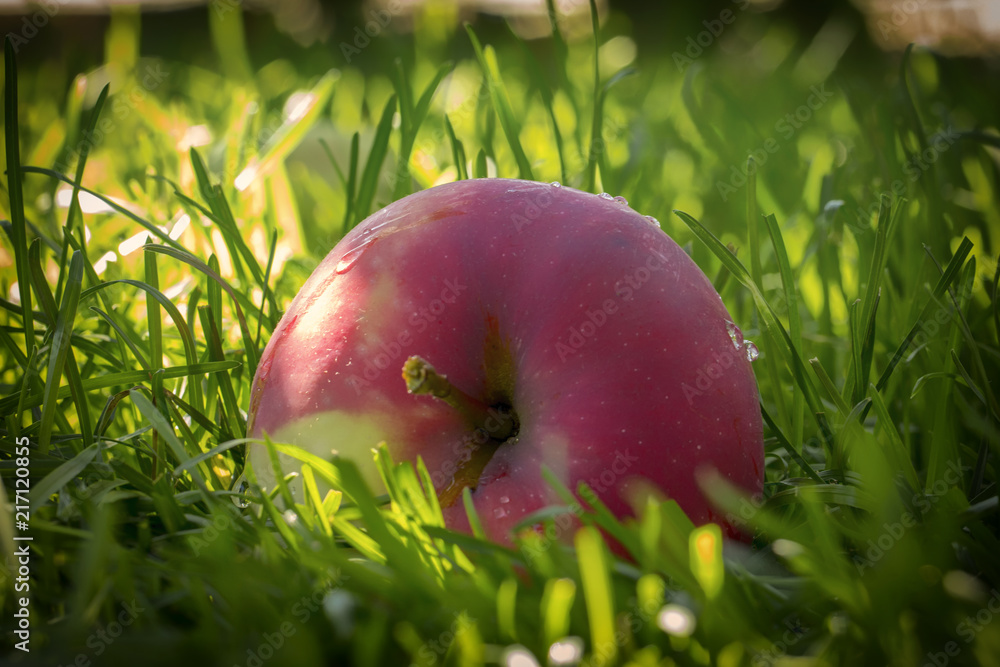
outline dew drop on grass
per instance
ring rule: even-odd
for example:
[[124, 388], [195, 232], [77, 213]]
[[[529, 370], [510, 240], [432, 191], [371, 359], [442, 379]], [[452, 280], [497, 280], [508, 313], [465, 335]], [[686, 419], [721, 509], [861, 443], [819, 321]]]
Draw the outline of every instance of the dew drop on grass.
[[598, 195], [598, 196], [603, 199], [608, 200], [613, 200], [614, 198], [613, 196], [608, 193], [604, 192], [603, 192]]
[[748, 361], [752, 363], [759, 357], [759, 351], [756, 345], [751, 341], [746, 341], [745, 344], [746, 353]]
[[623, 196], [614, 196], [613, 200], [622, 205], [626, 206], [629, 204], [628, 203], [627, 199]]
[[[246, 474], [244, 473], [239, 476], [234, 482], [231, 488], [231, 490], [241, 495], [246, 493], [249, 488], [249, 483], [246, 478]], [[250, 503], [246, 500], [240, 497], [234, 496], [230, 496], [231, 500], [238, 508], [243, 509], [249, 507]]]

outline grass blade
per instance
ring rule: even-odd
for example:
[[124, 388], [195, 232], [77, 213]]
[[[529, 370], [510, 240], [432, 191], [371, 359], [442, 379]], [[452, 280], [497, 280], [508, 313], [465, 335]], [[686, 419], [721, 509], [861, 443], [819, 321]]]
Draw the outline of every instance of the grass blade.
[[488, 167], [487, 156], [484, 150], [481, 148], [477, 155], [477, 158], [474, 167], [474, 178], [485, 178], [489, 176]]
[[722, 590], [724, 582], [724, 569], [722, 555], [722, 536], [720, 527], [716, 524], [710, 523], [695, 529], [689, 537], [689, 545], [691, 569], [707, 599], [712, 600], [717, 597]]
[[[229, 295], [233, 300], [240, 329], [249, 373], [252, 377], [255, 373], [259, 357], [257, 350], [253, 345], [253, 339], [243, 312], [240, 306], [238, 297], [232, 288], [218, 272], [197, 258], [186, 251], [178, 251], [162, 246], [148, 245], [144, 248], [148, 252], [153, 252], [167, 255], [191, 265], [207, 275]], [[217, 304], [212, 312], [221, 313], [221, 304]], [[181, 334], [189, 330], [185, 324]]]
[[39, 447], [43, 456], [49, 451], [57, 401], [59, 397], [60, 382], [70, 350], [70, 340], [80, 299], [83, 271], [83, 262], [79, 251], [75, 251], [72, 257], [66, 287], [52, 339], [45, 389], [39, 436]]
[[[767, 214], [764, 218], [778, 265], [782, 286], [789, 328], [789, 337], [795, 349], [802, 350], [801, 320], [799, 312], [794, 273], [791, 268], [781, 231], [774, 214]], [[794, 392], [791, 413], [787, 421], [792, 429], [792, 437], [795, 442], [801, 441], [803, 433], [802, 413], [804, 405], [804, 395], [800, 392]], [[780, 397], [778, 404], [781, 409], [785, 410], [784, 392], [780, 391], [774, 392]], [[754, 169], [752, 175], [748, 176], [748, 184], [756, 184], [756, 169]], [[768, 333], [767, 342], [773, 348], [775, 338]], [[781, 387], [775, 375], [775, 387]], [[762, 286], [761, 279], [758, 274], [758, 285]]]
[[[154, 372], [163, 367], [162, 326], [160, 307], [156, 300], [148, 298], [146, 300], [147, 326], [150, 348], [150, 367]], [[145, 270], [145, 282], [154, 290], [159, 290], [159, 281], [155, 255], [147, 252], [144, 254]], [[152, 244], [147, 238], [147, 245]]]
[[[182, 464], [188, 461], [189, 456], [187, 452], [174, 431], [174, 428], [167, 417], [140, 391], [133, 389], [130, 393], [130, 398], [132, 402], [157, 433], [166, 441], [178, 463]], [[191, 473], [192, 477], [201, 488], [205, 488], [205, 481], [196, 465], [185, 469]]]
[[821, 387], [826, 391], [827, 396], [835, 405], [841, 417], [846, 416], [850, 411], [848, 406], [820, 362], [818, 358], [812, 358], [809, 362], [820, 382]]
[[[68, 237], [72, 237], [76, 227], [76, 221], [81, 215], [79, 196], [80, 187], [92, 144], [88, 141], [80, 144], [80, 149], [66, 223], [64, 231], [65, 236], [60, 257], [60, 267], [66, 266], [66, 258], [69, 248]], [[110, 84], [105, 84], [91, 112], [85, 136], [93, 136], [102, 110], [110, 90]], [[86, 236], [81, 223], [80, 230], [76, 238], [80, 248], [86, 257]], [[56, 292], [58, 299], [61, 294], [64, 275], [61, 270]]]
[[431, 101], [441, 82], [453, 68], [451, 63], [442, 64], [431, 81], [425, 88], [415, 106], [411, 102], [405, 71], [400, 63], [397, 70], [398, 78], [394, 80], [400, 100], [403, 132], [395, 183], [394, 199], [399, 199], [411, 193], [411, 183], [408, 167], [416, 137], [429, 112]]
[[805, 474], [818, 484], [822, 484], [826, 483], [819, 476], [808, 462], [804, 459], [799, 451], [792, 445], [774, 422], [764, 407], [761, 406], [762, 417], [765, 424], [770, 431], [778, 440], [779, 444], [796, 462]]
[[549, 645], [565, 637], [569, 634], [572, 609], [576, 594], [577, 587], [574, 581], [568, 578], [549, 579], [546, 585], [541, 600], [541, 606], [542, 630], [545, 643]]
[[731, 252], [708, 230], [698, 221], [684, 212], [676, 210], [674, 212], [695, 233], [750, 292], [767, 327], [784, 345], [776, 346], [784, 358], [785, 362], [804, 394], [807, 403], [814, 414], [820, 413], [821, 409], [814, 386], [805, 371], [804, 363], [786, 331], [777, 318], [772, 308], [758, 288], [747, 270]]
[[151, 373], [152, 369], [146, 357], [138, 347], [137, 343], [129, 336], [117, 322], [106, 313], [95, 306], [91, 306], [89, 309], [96, 313], [110, 325], [118, 335], [119, 340], [123, 341], [124, 343], [132, 353], [133, 357], [137, 360], [144, 370]]
[[36, 294], [42, 311], [51, 323], [56, 322], [58, 314], [58, 307], [50, 289], [43, 271], [40, 256], [41, 241], [36, 237], [31, 243], [28, 249], [28, 263], [30, 279], [30, 283]]
[[932, 291], [931, 299], [924, 306], [908, 333], [898, 347], [892, 358], [880, 376], [875, 387], [881, 392], [896, 366], [901, 359], [920, 329], [920, 326], [931, 312], [932, 308], [959, 275], [961, 269], [972, 248], [972, 243], [967, 237], [963, 237], [951, 260]]
[[[223, 373], [218, 378], [224, 405], [231, 421], [230, 427], [233, 433], [246, 433], [246, 424], [241, 415], [240, 409], [229, 374]], [[199, 315], [201, 319], [202, 329], [206, 339], [206, 345], [209, 351], [210, 360], [215, 362], [224, 361], [224, 355], [221, 338], [212, 315], [210, 306], [199, 306]]]
[[247, 180], [270, 174], [302, 141], [311, 127], [316, 123], [328, 105], [336, 84], [341, 74], [336, 70], [330, 70], [324, 74], [291, 113], [288, 120], [282, 125], [263, 148], [259, 160], [254, 161], [237, 178], [237, 189], [244, 190]]
[[448, 116], [444, 115], [444, 120], [446, 131], [449, 137], [452, 150], [453, 159], [458, 175], [458, 180], [465, 180], [469, 178], [467, 168], [464, 147], [461, 141], [457, 139], [452, 125]]
[[534, 180], [531, 167], [520, 141], [520, 126], [512, 109], [508, 95], [500, 74], [495, 52], [490, 46], [482, 47], [471, 25], [467, 23], [465, 27], [487, 80], [494, 108], [519, 169], [519, 177], [526, 180]]
[[71, 459], [66, 461], [47, 475], [32, 488], [31, 493], [30, 512], [33, 513], [47, 502], [51, 496], [75, 478], [89, 465], [93, 462], [98, 453], [99, 444], [92, 444]]
[[392, 122], [397, 104], [397, 98], [394, 94], [386, 104], [375, 133], [375, 137], [362, 174], [354, 209], [355, 225], [371, 213], [371, 207], [374, 200], [378, 183], [378, 176], [387, 153], [388, 149], [389, 138], [392, 131]]
[[586, 525], [577, 531], [574, 541], [576, 548], [585, 603], [588, 616], [591, 644], [594, 649], [608, 647], [611, 655], [601, 655], [613, 664], [617, 655], [617, 642], [615, 642], [615, 607], [612, 592], [605, 545], [598, 529]]
[[25, 173], [31, 173], [45, 175], [62, 182], [79, 187], [79, 190], [95, 197], [117, 212], [140, 225], [165, 244], [182, 251], [184, 247], [156, 226], [102, 194], [76, 183], [72, 180], [60, 173], [49, 169], [32, 166], [24, 166], [21, 171]]
[[[89, 377], [81, 381], [84, 392], [149, 381], [151, 377], [149, 372], [136, 370]], [[236, 361], [198, 363], [190, 365], [182, 365], [163, 369], [163, 379], [174, 379], [213, 373], [224, 372], [238, 368], [241, 364]], [[21, 404], [24, 409], [31, 409], [42, 405], [45, 397], [41, 392], [25, 396]], [[0, 411], [5, 413], [16, 408], [21, 399], [20, 394], [0, 399]], [[61, 399], [70, 395], [70, 386], [63, 386], [58, 388], [57, 398]]]
[[313, 509], [315, 516], [317, 517], [324, 532], [327, 536], [332, 537], [333, 533], [332, 528], [322, 502], [311, 467], [307, 464], [303, 464], [301, 471], [306, 497]]
[[593, 101], [590, 146], [588, 156], [586, 176], [586, 190], [595, 191], [597, 186], [597, 166], [599, 158], [605, 151], [597, 149], [601, 141], [601, 129], [603, 125], [603, 97], [601, 89], [600, 62], [599, 54], [600, 50], [599, 18], [596, 0], [589, 0], [589, 5], [593, 38], [594, 57], [593, 64]]
[[22, 169], [20, 161], [20, 148], [17, 91], [17, 69], [15, 51], [11, 36], [9, 33], [5, 39], [5, 76], [4, 93], [5, 113], [4, 117], [7, 172], [7, 193], [9, 198], [17, 279], [24, 335], [26, 356], [30, 357], [34, 348], [34, 328], [32, 312], [31, 280], [28, 265], [26, 227], [22, 187]]

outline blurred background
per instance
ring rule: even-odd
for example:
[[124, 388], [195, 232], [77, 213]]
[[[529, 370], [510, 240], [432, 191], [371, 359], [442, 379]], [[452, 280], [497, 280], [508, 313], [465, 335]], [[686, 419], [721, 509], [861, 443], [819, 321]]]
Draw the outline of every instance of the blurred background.
[[[219, 257], [223, 276], [234, 276], [230, 253], [221, 236], [170, 199], [169, 182], [190, 193], [196, 177], [187, 153], [196, 148], [213, 178], [229, 189], [239, 222], [256, 257], [267, 259], [267, 238], [278, 230], [274, 276], [294, 257], [290, 290], [351, 226], [370, 212], [412, 191], [474, 173], [481, 149], [485, 175], [514, 176], [523, 171], [504, 140], [466, 24], [492, 49], [536, 179], [622, 194], [640, 211], [655, 216], [682, 245], [692, 237], [670, 212], [678, 208], [706, 221], [725, 242], [744, 247], [746, 158], [755, 156], [761, 211], [773, 212], [787, 229], [793, 264], [819, 248], [809, 224], [833, 202], [843, 210], [837, 224], [869, 225], [881, 193], [928, 198], [917, 214], [929, 224], [922, 239], [939, 253], [952, 251], [962, 233], [989, 251], [998, 217], [985, 188], [997, 154], [988, 141], [974, 160], [952, 150], [943, 159], [964, 181], [940, 180], [940, 166], [921, 165], [911, 181], [907, 156], [950, 126], [989, 132], [999, 97], [1000, 3], [983, 0], [868, 0], [840, 1], [722, 0], [698, 3], [599, 0], [600, 32], [596, 52], [589, 0], [366, 0], [353, 2], [229, 0], [124, 3], [95, 0], [8, 1], [0, 4], [0, 31], [11, 36], [22, 73], [20, 130], [25, 161], [70, 175], [85, 143], [92, 149], [83, 183], [158, 225], [170, 238]], [[85, 192], [80, 203], [95, 244], [97, 275], [127, 274], [146, 235]], [[378, 123], [389, 112], [395, 134], [379, 152], [374, 192], [357, 203], [344, 193], [355, 137], [361, 159], [377, 146]], [[26, 181], [26, 201], [36, 207], [36, 229], [55, 228], [70, 199], [70, 184], [33, 177]], [[850, 293], [830, 294], [815, 264], [799, 268], [806, 307], [830, 313], [826, 334], [846, 319]], [[438, 79], [421, 131], [408, 137], [399, 112], [385, 111], [405, 80], [413, 98]], [[79, 136], [80, 123], [108, 83], [112, 101], [96, 137]], [[848, 258], [845, 281], [851, 291], [855, 253], [865, 254], [848, 241], [839, 250]], [[896, 86], [906, 45], [913, 44], [905, 87]], [[595, 59], [600, 87], [599, 137], [594, 135]], [[711, 254], [697, 243], [690, 251], [703, 266], [717, 266]], [[455, 163], [455, 142], [468, 146], [461, 171]], [[0, 267], [12, 267], [10, 253], [0, 245]], [[769, 273], [763, 285], [778, 289], [778, 273]], [[902, 147], [888, 130], [905, 127]], [[985, 274], [993, 264], [988, 254], [978, 258]]]
[[[440, 20], [475, 20], [477, 16], [507, 16], [518, 34], [528, 39], [549, 35], [546, 0], [286, 0], [153, 0], [142, 2], [110, 0], [4, 0], [0, 5], [0, 13], [13, 17], [39, 12], [50, 15], [63, 14], [61, 37], [83, 36], [106, 25], [109, 12], [116, 7], [135, 6], [157, 14], [149, 18], [167, 30], [205, 28], [203, 7], [240, 7], [257, 15], [254, 20], [272, 20], [280, 32], [304, 45], [346, 38], [368, 10], [389, 9], [391, 4], [398, 19], [393, 32], [412, 32], [415, 19], [427, 5], [441, 10]], [[781, 0], [712, 1], [693, 4], [666, 1], [657, 3], [623, 0], [612, 3], [615, 9], [633, 17], [642, 16], [635, 34], [643, 46], [667, 45], [670, 38], [704, 16], [711, 16], [729, 5], [761, 12], [778, 12], [805, 27], [828, 16], [835, 8], [858, 19], [882, 49], [897, 50], [911, 42], [951, 54], [979, 55], [996, 52], [1000, 38], [1000, 5], [989, 0], [852, 0], [850, 9], [830, 0], [806, 3]], [[587, 0], [558, 0], [554, 3], [568, 34], [583, 34], [589, 27], [589, 5]], [[5, 32], [17, 30], [18, 20], [2, 22]], [[598, 2], [602, 15], [608, 14], [608, 0]], [[72, 25], [64, 16], [73, 16]], [[51, 44], [58, 43], [54, 33]]]
[[[592, 142], [595, 51], [589, 0], [368, 0], [352, 2], [229, 0], [123, 3], [94, 0], [7, 1], [0, 4], [0, 32], [11, 35], [21, 71], [21, 135], [25, 162], [71, 174], [84, 141], [93, 148], [83, 182], [137, 213], [151, 218], [174, 239], [220, 257], [224, 276], [233, 277], [230, 255], [220, 235], [201, 230], [150, 175], [193, 189], [196, 178], [186, 153], [194, 147], [202, 154], [214, 179], [241, 193], [236, 212], [255, 255], [267, 258], [267, 237], [279, 229], [274, 276], [294, 257], [294, 286], [354, 221], [410, 191], [459, 177], [446, 123], [468, 148], [465, 171], [471, 175], [480, 145], [489, 175], [517, 176], [517, 166], [489, 109], [490, 92], [463, 24], [469, 21], [484, 44], [495, 44], [504, 84], [537, 178], [625, 195], [636, 209], [659, 218], [681, 244], [692, 236], [669, 212], [677, 207], [709, 222], [725, 242], [745, 246], [743, 227], [747, 155], [758, 159], [761, 210], [775, 213], [789, 230], [792, 261], [808, 256], [809, 231], [798, 219], [814, 219], [830, 201], [844, 202], [848, 222], [870, 218], [874, 201], [905, 173], [906, 164], [882, 156], [894, 141], [881, 133], [891, 125], [910, 125], [914, 114], [898, 87], [885, 85], [898, 76], [904, 47], [912, 42], [910, 92], [921, 98], [920, 120], [929, 133], [950, 125], [987, 130], [1000, 94], [996, 55], [1000, 37], [1000, 3], [983, 0], [818, 1], [724, 0], [703, 3], [599, 1], [600, 43], [596, 56], [602, 87], [601, 137]], [[452, 64], [434, 95], [419, 136], [387, 144], [374, 195], [358, 207], [345, 196], [342, 177], [349, 167], [354, 135], [363, 158], [373, 146], [380, 117], [404, 77], [417, 96], [447, 62]], [[951, 250], [959, 231], [978, 241], [992, 237], [975, 210], [993, 220], [974, 176], [968, 183], [935, 183], [932, 216], [947, 211], [947, 226], [933, 225], [927, 239], [939, 252]], [[122, 260], [136, 252], [147, 235], [84, 193], [81, 202], [88, 226], [101, 225], [94, 246], [98, 276], [129, 272]], [[54, 226], [70, 200], [70, 185], [35, 177], [26, 181], [26, 200], [37, 207], [38, 224]], [[850, 294], [829, 295], [814, 267], [800, 268], [806, 305], [832, 313], [827, 332], [845, 318]], [[110, 85], [109, 131], [90, 138], [77, 136], [80, 122], [106, 84]], [[697, 243], [691, 251], [698, 261], [713, 267], [715, 259]], [[859, 163], [875, 166], [875, 180], [855, 179]], [[0, 245], [0, 267], [12, 267], [9, 251]], [[329, 110], [312, 109], [323, 95], [329, 98]], [[991, 166], [962, 166], [985, 175]], [[776, 272], [764, 284], [778, 288]]]
[[[584, 103], [593, 97], [593, 37], [588, 0], [550, 0], [560, 39], [551, 39], [550, 5], [544, 0], [368, 0], [357, 2], [230, 0], [124, 3], [89, 0], [8, 1], [0, 4], [0, 31], [12, 36], [23, 76], [21, 132], [27, 162], [69, 173], [81, 148], [74, 118], [91, 107], [105, 83], [114, 97], [113, 129], [96, 140], [84, 183], [136, 208], [153, 194], [123, 187], [153, 173], [176, 179], [185, 191], [195, 182], [186, 152], [197, 147], [214, 177], [243, 193], [248, 234], [256, 253], [266, 255], [264, 238], [275, 225], [281, 227], [275, 275], [291, 256], [323, 256], [351, 222], [411, 190], [458, 178], [444, 124], [447, 116], [458, 140], [485, 147], [488, 174], [517, 175], [513, 157], [500, 139], [486, 84], [463, 23], [470, 21], [483, 43], [496, 43], [504, 84], [522, 128], [539, 179], [617, 190], [642, 211], [666, 221], [675, 207], [717, 221], [720, 237], [739, 246], [743, 207], [746, 156], [758, 153], [762, 207], [795, 229], [796, 215], [816, 216], [829, 200], [845, 201], [854, 218], [889, 188], [906, 166], [875, 157], [891, 143], [878, 136], [887, 117], [905, 125], [913, 118], [898, 89], [885, 84], [898, 74], [904, 47], [913, 42], [912, 92], [926, 96], [918, 113], [931, 133], [951, 124], [985, 129], [999, 98], [996, 54], [1000, 38], [1000, 3], [983, 0], [818, 1], [736, 0], [696, 3], [596, 2], [602, 22], [597, 62], [604, 92], [601, 142], [591, 145], [593, 118]], [[371, 148], [378, 120], [402, 75], [421, 91], [444, 63], [454, 63], [431, 100], [428, 120], [410, 148], [391, 140], [373, 201], [354, 211], [337, 178], [349, 165], [352, 136], [359, 134], [361, 157]], [[137, 249], [145, 236], [107, 219], [102, 223], [100, 271]], [[944, 199], [953, 204], [949, 225], [978, 239], [988, 232], [963, 214], [981, 196], [963, 184], [943, 183]], [[32, 178], [26, 198], [49, 213], [69, 204], [69, 186]], [[317, 99], [314, 88], [324, 75], [334, 76], [329, 112], [299, 123]], [[863, 187], [850, 178], [858, 158], [878, 161], [879, 178]], [[284, 141], [267, 165], [268, 187], [255, 187], [256, 163], [280, 138]], [[178, 209], [160, 224], [180, 239], [190, 219]], [[83, 213], [101, 216], [108, 207], [83, 197]], [[816, 276], [806, 267], [804, 281], [818, 299]], [[690, 236], [685, 227], [666, 222], [681, 243]], [[204, 248], [228, 258], [219, 238]], [[10, 266], [10, 254], [0, 246], [0, 266]], [[935, 237], [942, 251], [950, 243], [943, 232]], [[555, 138], [563, 142], [558, 156], [550, 151]], [[277, 211], [277, 221], [265, 220], [264, 210]], [[844, 317], [844, 297], [832, 308]], [[470, 174], [476, 154], [466, 154]], [[565, 136], [553, 137], [554, 122]]]

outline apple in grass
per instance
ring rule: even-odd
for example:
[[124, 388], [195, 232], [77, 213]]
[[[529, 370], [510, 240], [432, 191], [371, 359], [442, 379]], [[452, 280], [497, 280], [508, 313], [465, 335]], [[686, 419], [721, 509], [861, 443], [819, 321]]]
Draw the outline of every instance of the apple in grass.
[[[373, 488], [382, 488], [370, 450], [384, 440], [394, 461], [424, 459], [449, 528], [470, 530], [461, 495], [466, 486], [489, 538], [509, 544], [511, 528], [535, 511], [559, 501], [541, 474], [544, 464], [572, 490], [585, 480], [616, 516], [630, 516], [632, 496], [651, 485], [677, 502], [696, 524], [717, 521], [733, 536], [736, 531], [715, 515], [695, 480], [699, 468], [712, 468], [751, 494], [761, 489], [763, 465], [762, 422], [748, 350], [708, 278], [653, 219], [631, 210], [624, 200], [549, 184], [507, 179], [474, 179], [439, 186], [403, 198], [369, 217], [338, 243], [307, 281], [276, 328], [265, 350], [252, 386], [248, 436], [294, 444], [328, 460], [334, 453], [354, 459]], [[272, 487], [276, 478], [264, 445], [253, 444], [250, 461], [261, 487]], [[298, 469], [298, 460], [282, 455], [285, 473]], [[302, 497], [297, 479], [292, 494]]]

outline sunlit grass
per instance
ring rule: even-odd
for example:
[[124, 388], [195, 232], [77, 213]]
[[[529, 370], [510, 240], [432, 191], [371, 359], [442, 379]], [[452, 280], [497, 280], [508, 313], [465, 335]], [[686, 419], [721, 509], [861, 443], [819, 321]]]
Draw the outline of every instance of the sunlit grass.
[[[221, 70], [141, 57], [134, 14], [114, 14], [103, 66], [83, 73], [64, 63], [66, 87], [53, 102], [38, 71], [16, 71], [10, 49], [6, 61], [4, 242], [0, 245], [2, 479], [13, 503], [17, 438], [28, 437], [31, 448], [32, 664], [69, 664], [80, 654], [98, 664], [195, 659], [201, 664], [626, 664], [772, 664], [784, 656], [806, 656], [822, 664], [921, 665], [942, 655], [958, 664], [998, 664], [996, 474], [1000, 411], [990, 380], [998, 374], [997, 177], [995, 119], [973, 100], [978, 81], [926, 51], [855, 73], [819, 47], [800, 59], [791, 26], [746, 14], [731, 30], [769, 35], [760, 48], [739, 59], [716, 45], [684, 69], [676, 67], [669, 47], [629, 59], [617, 22], [580, 41], [545, 40], [545, 47], [428, 21], [411, 56], [382, 67], [363, 60], [391, 47], [377, 40], [352, 63], [304, 77], [292, 57], [250, 68], [238, 21], [212, 25]], [[762, 353], [755, 365], [767, 430], [765, 497], [746, 498], [719, 478], [701, 480], [725, 517], [754, 535], [753, 547], [720, 543], [717, 529], [694, 527], [673, 501], [650, 500], [635, 521], [617, 522], [585, 485], [569, 490], [548, 476], [564, 504], [535, 517], [547, 526], [510, 549], [446, 530], [424, 465], [377, 460], [390, 497], [375, 498], [351, 462], [330, 463], [274, 442], [268, 448], [302, 458], [305, 498], [297, 505], [283, 483], [270, 498], [241, 478], [250, 382], [269, 333], [314, 266], [343, 234], [377, 208], [426, 186], [485, 173], [550, 181], [623, 196], [685, 247], [718, 286], [730, 312]], [[1, 567], [5, 638], [12, 637], [16, 570], [11, 560]], [[0, 520], [6, 554], [15, 530], [9, 503]], [[615, 537], [630, 557], [614, 556], [597, 528]], [[461, 57], [444, 64], [433, 55], [452, 44]], [[131, 619], [120, 638], [107, 636], [119, 618]], [[572, 514], [586, 526], [574, 534], [563, 519]]]

